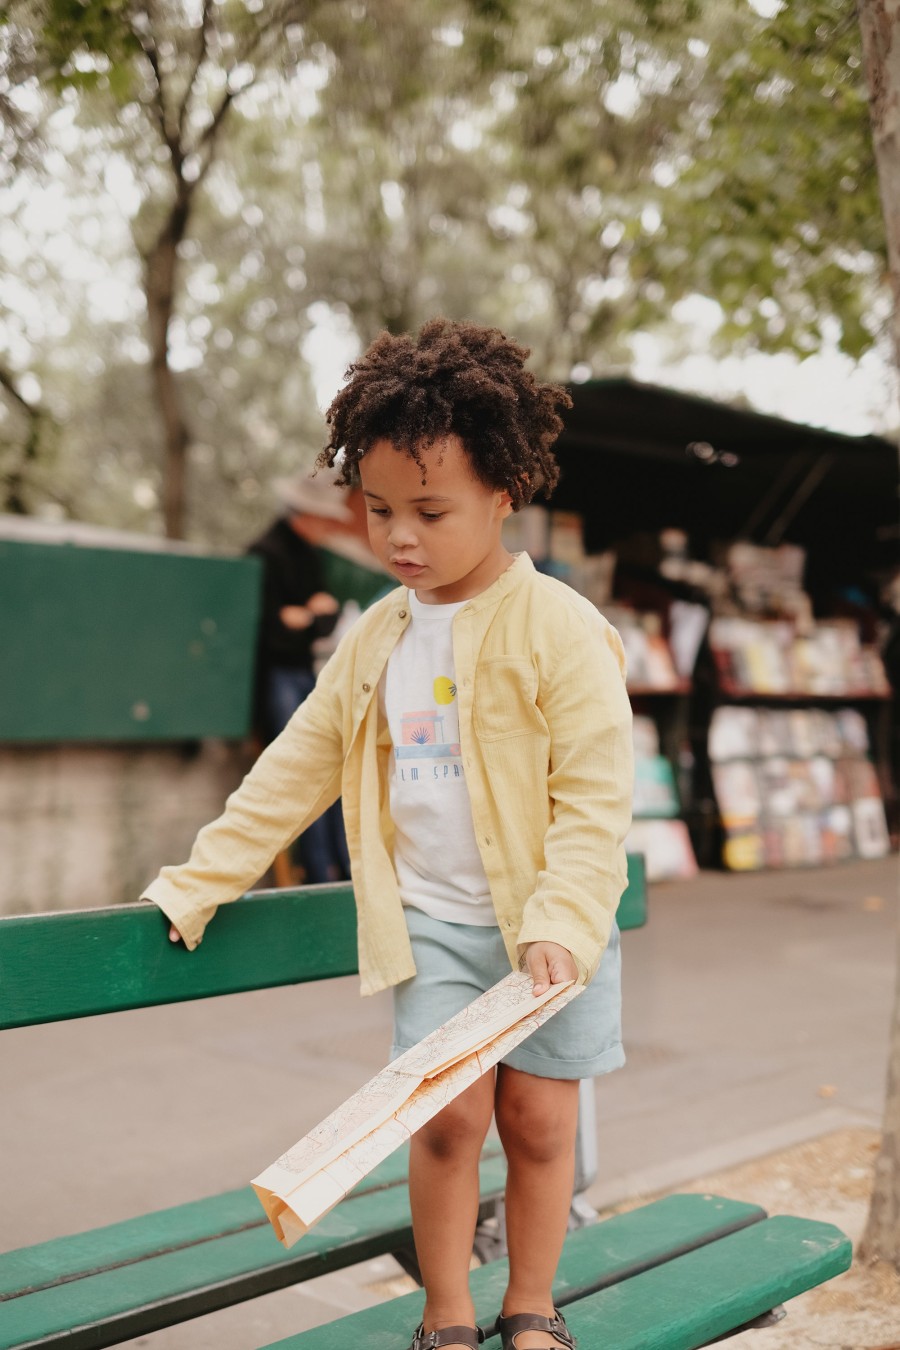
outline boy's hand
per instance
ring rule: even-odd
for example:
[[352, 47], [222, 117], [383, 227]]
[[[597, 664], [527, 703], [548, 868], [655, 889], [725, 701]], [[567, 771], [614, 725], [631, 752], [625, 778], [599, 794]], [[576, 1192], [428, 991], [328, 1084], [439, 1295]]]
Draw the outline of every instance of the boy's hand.
[[176, 943], [182, 941], [181, 934], [173, 923], [169, 930], [169, 938], [171, 942]]
[[556, 943], [543, 941], [529, 944], [525, 951], [525, 965], [534, 982], [532, 994], [536, 997], [544, 993], [551, 985], [577, 979], [578, 971], [572, 954], [564, 947]]

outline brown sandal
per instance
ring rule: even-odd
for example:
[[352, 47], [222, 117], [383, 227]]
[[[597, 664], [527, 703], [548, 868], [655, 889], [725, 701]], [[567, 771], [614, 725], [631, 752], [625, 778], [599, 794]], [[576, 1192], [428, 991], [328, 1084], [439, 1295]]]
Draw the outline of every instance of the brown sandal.
[[537, 1314], [515, 1314], [505, 1317], [501, 1314], [497, 1317], [496, 1330], [501, 1334], [502, 1350], [517, 1350], [516, 1338], [520, 1333], [530, 1330], [544, 1331], [552, 1335], [568, 1350], [575, 1350], [577, 1342], [568, 1329], [561, 1313], [555, 1309], [553, 1319]]
[[410, 1350], [439, 1350], [442, 1346], [463, 1345], [475, 1350], [485, 1339], [485, 1335], [481, 1328], [462, 1325], [451, 1326], [427, 1333], [423, 1330], [425, 1325], [421, 1323], [414, 1335]]

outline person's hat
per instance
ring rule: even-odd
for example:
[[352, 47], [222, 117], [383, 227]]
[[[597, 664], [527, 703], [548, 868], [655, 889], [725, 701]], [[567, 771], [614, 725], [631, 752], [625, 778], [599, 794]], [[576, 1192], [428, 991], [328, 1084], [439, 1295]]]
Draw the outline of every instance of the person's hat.
[[283, 505], [293, 512], [349, 523], [353, 521], [354, 517], [346, 502], [345, 489], [330, 481], [325, 470], [322, 474], [304, 474], [293, 477], [277, 478], [273, 483], [274, 491]]

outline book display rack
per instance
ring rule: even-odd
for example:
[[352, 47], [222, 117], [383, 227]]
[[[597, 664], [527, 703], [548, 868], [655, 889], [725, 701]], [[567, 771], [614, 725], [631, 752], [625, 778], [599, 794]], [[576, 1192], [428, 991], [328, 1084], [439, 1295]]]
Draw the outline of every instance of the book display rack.
[[878, 777], [870, 757], [869, 734], [866, 719], [852, 707], [775, 709], [767, 706], [720, 706], [714, 710], [709, 727], [708, 748], [713, 786], [724, 830], [723, 863], [732, 870], [820, 865], [853, 857], [872, 858], [885, 856], [889, 850], [889, 837]]

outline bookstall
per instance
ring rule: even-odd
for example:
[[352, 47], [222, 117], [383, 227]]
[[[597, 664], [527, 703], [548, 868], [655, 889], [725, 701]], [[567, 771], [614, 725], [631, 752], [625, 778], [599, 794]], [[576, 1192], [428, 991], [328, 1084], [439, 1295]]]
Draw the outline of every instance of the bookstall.
[[632, 847], [646, 853], [650, 879], [690, 875], [697, 864], [742, 869], [820, 864], [848, 857], [882, 857], [897, 834], [898, 701], [880, 657], [893, 614], [888, 599], [891, 581], [900, 576], [897, 447], [883, 438], [846, 436], [615, 378], [572, 387], [574, 403], [558, 446], [562, 477], [549, 509], [530, 507], [510, 523], [510, 546], [528, 548], [538, 563], [588, 596], [621, 632], [628, 660], [628, 684], [635, 712], [636, 788]]

